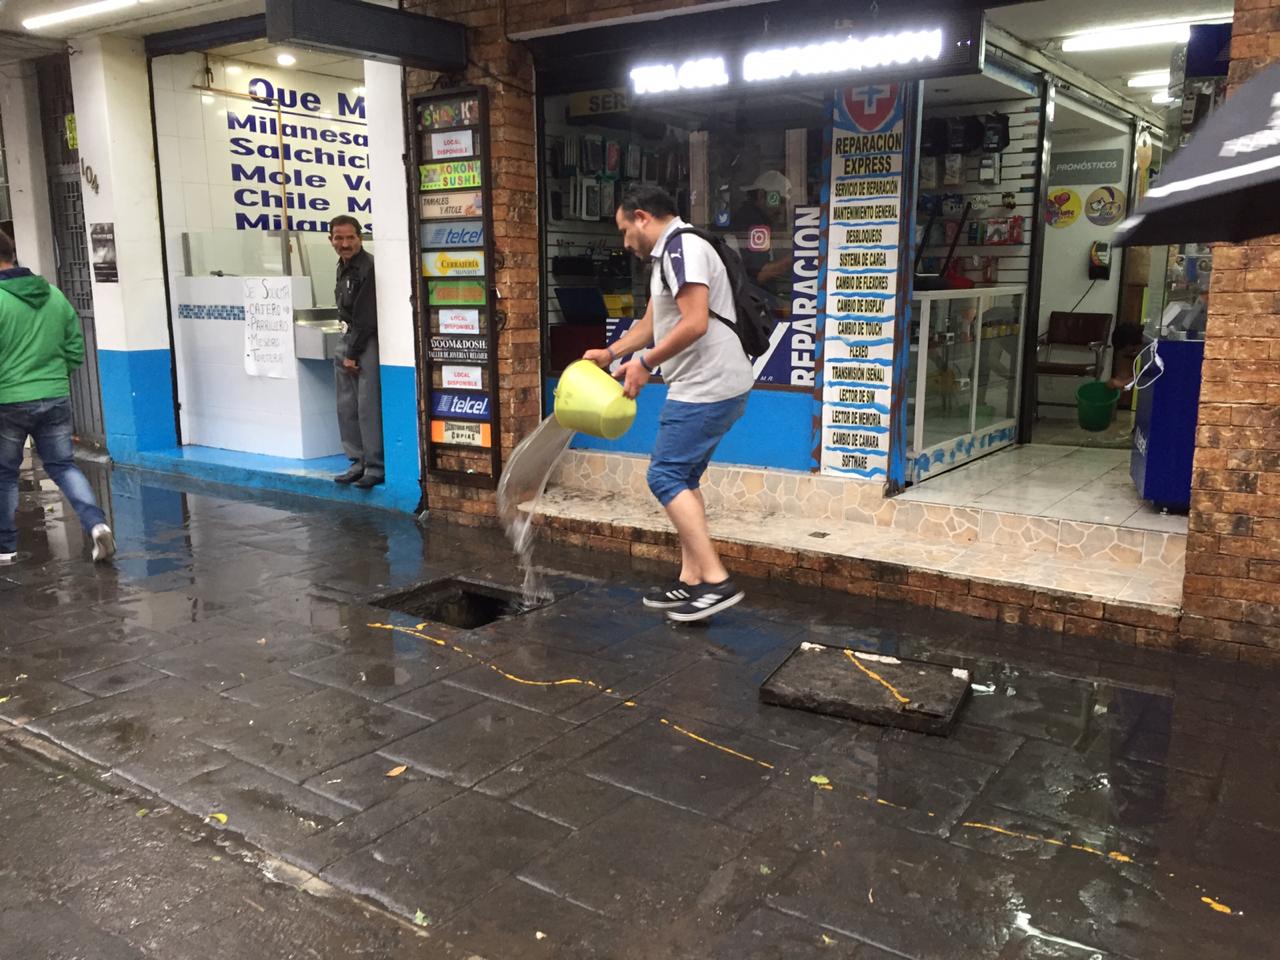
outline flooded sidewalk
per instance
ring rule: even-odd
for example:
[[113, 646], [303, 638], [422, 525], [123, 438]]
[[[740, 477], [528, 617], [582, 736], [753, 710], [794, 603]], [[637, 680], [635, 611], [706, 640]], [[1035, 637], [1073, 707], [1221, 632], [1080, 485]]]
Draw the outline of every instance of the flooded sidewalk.
[[[750, 584], [746, 602], [704, 627], [674, 627], [639, 603], [644, 589], [670, 571], [630, 559], [542, 543], [535, 562], [550, 602], [512, 617], [521, 604], [476, 603], [463, 618], [418, 602], [444, 579], [485, 597], [519, 596], [525, 579], [500, 532], [457, 529], [325, 502], [241, 493], [100, 467], [90, 472], [119, 540], [115, 567], [92, 567], [70, 511], [35, 477], [22, 496], [20, 562], [0, 570], [0, 739], [31, 735], [65, 749], [105, 782], [185, 811], [211, 833], [275, 857], [442, 939], [470, 958], [820, 958], [959, 960], [1270, 956], [1280, 933], [1280, 672], [1141, 649], [784, 584]], [[908, 733], [760, 704], [759, 683], [803, 641], [968, 669], [972, 694], [949, 738]], [[59, 848], [72, 861], [111, 863], [119, 884], [139, 883], [127, 850], [72, 840]], [[33, 782], [5, 793], [5, 804], [38, 805], [50, 788]], [[348, 957], [350, 944], [308, 942], [319, 957]]]

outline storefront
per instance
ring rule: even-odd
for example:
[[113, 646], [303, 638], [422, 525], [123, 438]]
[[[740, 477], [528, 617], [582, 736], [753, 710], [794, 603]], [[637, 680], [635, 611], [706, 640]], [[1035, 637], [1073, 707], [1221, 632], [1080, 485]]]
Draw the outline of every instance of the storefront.
[[[762, 44], [752, 12], [706, 24], [709, 38], [699, 46], [699, 15], [684, 16], [679, 40], [665, 46], [656, 35], [628, 45], [622, 30], [589, 31], [570, 42], [534, 42], [539, 72], [545, 398], [550, 402], [558, 372], [586, 349], [614, 341], [645, 308], [645, 267], [623, 252], [612, 215], [629, 182], [658, 183], [670, 192], [690, 224], [726, 235], [759, 285], [773, 296], [778, 323], [770, 350], [755, 361], [757, 383], [744, 417], [717, 452], [717, 461], [775, 470], [813, 472], [898, 490], [907, 482], [908, 424], [912, 418], [911, 285], [921, 106], [928, 78], [948, 77], [1001, 90], [1001, 82], [985, 74], [981, 13], [924, 14], [911, 21], [850, 24], [843, 32], [796, 24]], [[581, 447], [642, 454], [650, 449], [665, 390], [659, 382], [642, 392], [637, 425], [616, 444], [580, 439]], [[1009, 294], [1001, 289], [991, 296], [991, 309], [1003, 308]]]

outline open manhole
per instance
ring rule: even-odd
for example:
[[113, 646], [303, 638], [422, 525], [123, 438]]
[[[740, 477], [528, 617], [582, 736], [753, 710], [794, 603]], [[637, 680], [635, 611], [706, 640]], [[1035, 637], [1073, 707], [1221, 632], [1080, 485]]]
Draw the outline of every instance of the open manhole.
[[460, 629], [471, 630], [505, 619], [511, 618], [546, 605], [546, 599], [527, 605], [520, 592], [491, 584], [457, 578], [449, 578], [428, 583], [375, 600], [372, 605], [408, 615], [422, 621], [443, 624]]

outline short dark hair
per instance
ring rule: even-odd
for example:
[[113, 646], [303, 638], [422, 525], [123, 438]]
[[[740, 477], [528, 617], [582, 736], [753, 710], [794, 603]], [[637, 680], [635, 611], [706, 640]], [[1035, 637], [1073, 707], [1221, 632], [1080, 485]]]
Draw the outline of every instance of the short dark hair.
[[628, 218], [633, 217], [637, 210], [642, 210], [654, 217], [663, 218], [676, 216], [678, 212], [676, 202], [668, 192], [658, 185], [641, 183], [628, 186], [618, 206]]
[[361, 223], [355, 217], [348, 215], [340, 215], [330, 220], [330, 233], [331, 237], [337, 226], [349, 226], [353, 227], [358, 236], [364, 232]]
[[0, 230], [0, 262], [10, 263], [14, 263], [16, 259], [16, 246], [12, 237], [2, 230]]

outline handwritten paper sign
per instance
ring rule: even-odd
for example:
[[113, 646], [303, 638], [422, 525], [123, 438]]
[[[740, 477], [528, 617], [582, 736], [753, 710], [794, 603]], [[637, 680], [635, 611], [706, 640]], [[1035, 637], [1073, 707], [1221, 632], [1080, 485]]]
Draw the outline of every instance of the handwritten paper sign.
[[245, 370], [248, 375], [281, 379], [295, 377], [295, 360], [291, 277], [272, 277], [268, 278], [243, 278], [245, 322]]

